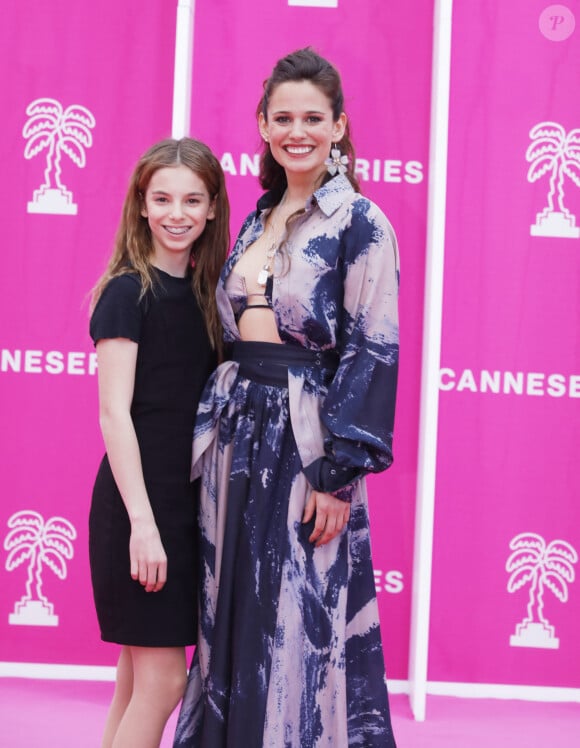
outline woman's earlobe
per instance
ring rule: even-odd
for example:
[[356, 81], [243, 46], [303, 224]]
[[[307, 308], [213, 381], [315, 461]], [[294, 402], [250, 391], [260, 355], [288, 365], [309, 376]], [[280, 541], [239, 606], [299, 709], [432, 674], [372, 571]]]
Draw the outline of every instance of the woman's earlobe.
[[269, 139], [267, 129], [267, 122], [263, 114], [264, 113], [260, 113], [258, 117], [258, 122], [260, 135], [265, 143], [269, 143]]
[[345, 134], [347, 122], [347, 118], [345, 113], [343, 111], [335, 123], [335, 136], [334, 138], [335, 142], [339, 142]]

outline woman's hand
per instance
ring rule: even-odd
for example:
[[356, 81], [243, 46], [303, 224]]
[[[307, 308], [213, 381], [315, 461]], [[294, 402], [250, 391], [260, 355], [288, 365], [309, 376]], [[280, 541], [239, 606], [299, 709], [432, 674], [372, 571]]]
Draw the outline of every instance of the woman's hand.
[[310, 542], [314, 543], [318, 547], [327, 543], [342, 532], [344, 528], [348, 523], [350, 515], [350, 504], [331, 495], [313, 490], [305, 507], [302, 522], [307, 524], [315, 515], [315, 522], [314, 529], [309, 538]]
[[131, 576], [134, 580], [138, 580], [147, 592], [153, 592], [160, 591], [165, 584], [167, 577], [167, 558], [160, 537], [158, 529], [154, 522], [149, 520], [134, 520], [132, 523], [129, 547]]

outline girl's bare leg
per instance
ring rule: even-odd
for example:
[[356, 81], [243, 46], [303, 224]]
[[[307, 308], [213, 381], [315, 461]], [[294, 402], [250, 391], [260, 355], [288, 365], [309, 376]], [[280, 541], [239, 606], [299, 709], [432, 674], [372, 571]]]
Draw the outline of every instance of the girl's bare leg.
[[[125, 647], [131, 663], [132, 689], [129, 700], [125, 704], [110, 745], [103, 742], [103, 748], [144, 748], [158, 748], [167, 720], [181, 699], [186, 685], [186, 661], [184, 648], [175, 648]], [[113, 700], [110, 717], [107, 722], [107, 728], [114, 723], [113, 714], [117, 715], [122, 707], [126, 693], [125, 687], [127, 682], [124, 673], [119, 690], [118, 707], [113, 711], [116, 695]]]
[[133, 670], [131, 654], [129, 648], [124, 646], [121, 650], [117, 666], [116, 680], [114, 694], [109, 710], [101, 745], [101, 748], [111, 748], [117, 729], [131, 698], [133, 690]]

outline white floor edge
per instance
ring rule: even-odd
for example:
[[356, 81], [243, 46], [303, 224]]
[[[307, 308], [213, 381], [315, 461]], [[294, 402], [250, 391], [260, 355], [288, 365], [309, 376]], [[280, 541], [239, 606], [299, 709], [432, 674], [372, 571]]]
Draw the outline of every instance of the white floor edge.
[[[427, 681], [427, 693], [431, 695], [450, 696], [462, 698], [486, 699], [491, 698], [548, 702], [567, 702], [580, 703], [580, 688], [574, 688], [505, 684], [459, 683], [436, 681]], [[0, 662], [0, 678], [24, 678], [53, 680], [90, 681], [114, 681], [116, 669], [114, 666], [94, 666], [80, 665], [10, 662]], [[405, 680], [394, 680], [388, 679], [389, 692], [393, 694], [409, 694], [409, 682]]]
[[439, 695], [466, 698], [480, 698], [485, 699], [490, 698], [548, 702], [580, 702], [580, 688], [541, 686], [509, 684], [460, 683], [427, 681], [427, 693], [431, 695]]

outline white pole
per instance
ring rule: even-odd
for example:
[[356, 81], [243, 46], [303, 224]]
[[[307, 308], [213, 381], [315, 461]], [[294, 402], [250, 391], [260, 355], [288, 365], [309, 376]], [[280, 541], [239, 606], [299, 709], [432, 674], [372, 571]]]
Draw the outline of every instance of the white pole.
[[172, 125], [172, 137], [179, 139], [190, 134], [191, 107], [194, 33], [195, 0], [178, 0], [177, 7], [175, 54]]
[[444, 254], [450, 73], [452, 12], [452, 0], [435, 0], [433, 48], [428, 202], [422, 364], [416, 505], [409, 669], [410, 703], [415, 720], [425, 720], [426, 702], [434, 511], [437, 441]]

